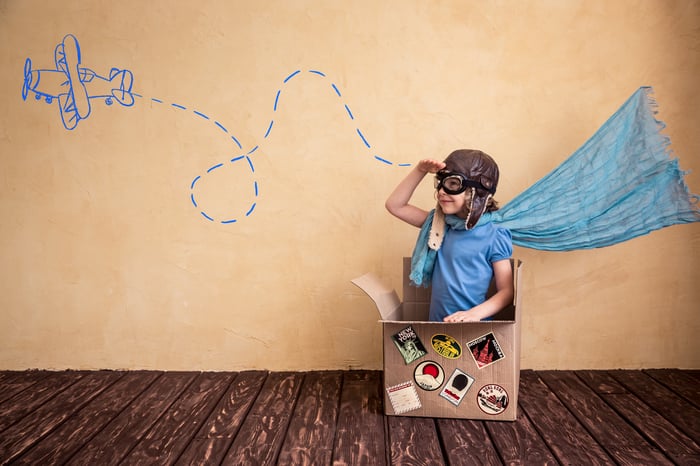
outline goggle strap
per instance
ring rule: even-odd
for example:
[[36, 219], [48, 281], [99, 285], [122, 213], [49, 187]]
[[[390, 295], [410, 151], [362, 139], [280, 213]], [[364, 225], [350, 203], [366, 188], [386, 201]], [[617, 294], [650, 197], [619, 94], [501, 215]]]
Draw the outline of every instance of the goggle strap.
[[490, 193], [490, 194], [494, 194], [493, 189], [486, 188], [486, 187], [481, 184], [482, 183], [467, 178], [463, 178], [462, 180], [463, 184], [469, 187], [475, 188], [482, 189]]

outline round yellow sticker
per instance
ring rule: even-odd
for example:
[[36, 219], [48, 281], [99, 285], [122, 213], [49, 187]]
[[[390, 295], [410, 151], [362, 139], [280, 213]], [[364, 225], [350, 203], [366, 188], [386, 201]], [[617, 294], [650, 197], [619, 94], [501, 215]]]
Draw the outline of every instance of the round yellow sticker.
[[462, 353], [461, 346], [458, 341], [449, 335], [441, 334], [437, 334], [432, 337], [431, 342], [432, 346], [437, 353], [446, 358], [451, 359], [456, 359], [460, 357]]

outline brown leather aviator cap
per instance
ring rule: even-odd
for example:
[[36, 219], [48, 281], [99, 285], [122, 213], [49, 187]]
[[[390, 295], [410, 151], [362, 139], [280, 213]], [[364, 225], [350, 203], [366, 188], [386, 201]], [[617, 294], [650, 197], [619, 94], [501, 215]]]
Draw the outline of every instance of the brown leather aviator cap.
[[471, 229], [477, 222], [486, 209], [489, 198], [495, 194], [499, 178], [499, 168], [495, 161], [487, 154], [479, 150], [465, 149], [453, 151], [444, 161], [447, 170], [464, 175], [467, 179], [479, 184], [481, 186], [474, 189], [474, 195], [471, 203], [469, 215], [466, 225], [466, 229]]

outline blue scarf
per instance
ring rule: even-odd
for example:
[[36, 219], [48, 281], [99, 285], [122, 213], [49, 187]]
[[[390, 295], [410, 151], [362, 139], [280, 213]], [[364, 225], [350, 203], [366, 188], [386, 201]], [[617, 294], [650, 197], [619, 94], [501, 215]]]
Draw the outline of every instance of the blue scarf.
[[[610, 119], [582, 146], [558, 167], [497, 211], [483, 214], [478, 223], [490, 221], [511, 231], [514, 244], [539, 250], [562, 251], [605, 247], [637, 237], [667, 226], [700, 221], [699, 195], [691, 194], [684, 180], [685, 172], [680, 169], [678, 159], [670, 159], [670, 139], [660, 133], [666, 125], [655, 118], [656, 106], [650, 87], [642, 87], [636, 91]], [[417, 286], [429, 286], [437, 252], [428, 246], [434, 210], [422, 226], [413, 254], [410, 278]], [[445, 220], [448, 228], [464, 228], [463, 220], [448, 215]]]
[[[436, 245], [430, 245], [430, 235], [432, 226], [436, 211], [434, 208], [429, 214], [422, 226], [412, 255], [410, 280], [418, 286], [429, 286], [431, 282], [432, 273], [440, 244]], [[466, 230], [465, 220], [455, 215], [448, 215], [444, 217], [444, 226], [436, 222], [435, 228], [440, 230], [441, 238], [444, 238], [447, 229]], [[483, 215], [478, 221], [477, 225], [483, 225]]]

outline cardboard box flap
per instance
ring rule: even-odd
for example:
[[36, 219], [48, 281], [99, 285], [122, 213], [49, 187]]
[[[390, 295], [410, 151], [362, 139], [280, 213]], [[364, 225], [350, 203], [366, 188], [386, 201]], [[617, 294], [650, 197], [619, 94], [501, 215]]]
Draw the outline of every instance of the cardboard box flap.
[[395, 290], [384, 285], [380, 279], [371, 273], [368, 273], [350, 281], [364, 291], [374, 302], [383, 320], [400, 320], [400, 311], [401, 303]]

